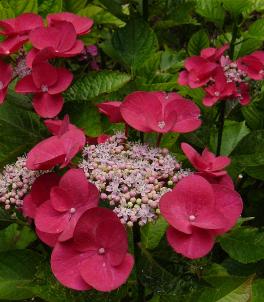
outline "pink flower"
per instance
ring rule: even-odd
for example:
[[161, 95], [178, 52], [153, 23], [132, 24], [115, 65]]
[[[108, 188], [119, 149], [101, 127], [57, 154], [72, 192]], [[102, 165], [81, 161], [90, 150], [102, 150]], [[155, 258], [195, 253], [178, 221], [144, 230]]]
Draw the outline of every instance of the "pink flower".
[[128, 244], [126, 232], [124, 227], [120, 222], [116, 215], [110, 210], [103, 208], [94, 208], [86, 211], [81, 217], [77, 223], [74, 233], [73, 240], [57, 244], [54, 249], [51, 256], [51, 267], [54, 274], [59, 281], [65, 286], [77, 290], [87, 290], [93, 288], [99, 291], [110, 291], [116, 289], [125, 283], [133, 268], [134, 260], [132, 256], [127, 252], [128, 248]]
[[223, 71], [220, 67], [215, 70], [215, 74], [211, 77], [214, 79], [214, 83], [205, 88], [206, 93], [207, 93], [203, 100], [203, 104], [206, 106], [212, 106], [219, 100], [221, 100], [231, 96], [236, 93], [236, 87], [234, 83], [232, 82], [227, 82], [227, 80]]
[[0, 55], [8, 55], [17, 51], [28, 39], [29, 32], [34, 29], [38, 27], [42, 27], [44, 25], [41, 17], [35, 14], [31, 13], [25, 13], [20, 15], [15, 18], [3, 20], [0, 21], [0, 26], [2, 29], [0, 33], [6, 37], [4, 41], [0, 43]]
[[52, 187], [49, 199], [40, 205], [37, 209], [35, 219], [35, 223], [38, 230], [45, 233], [54, 234], [59, 234], [58, 241], [64, 241], [72, 238], [73, 232], [76, 224], [80, 217], [86, 210], [97, 206], [99, 199], [99, 192], [93, 183], [88, 182], [83, 171], [80, 169], [70, 169], [60, 179], [58, 186]]
[[202, 57], [198, 56], [192, 56], [185, 61], [185, 66], [186, 70], [180, 72], [178, 81], [180, 85], [187, 85], [191, 87], [192, 88], [197, 88], [203, 86], [208, 83], [211, 78], [214, 71], [217, 67], [218, 66], [216, 63], [208, 61], [208, 60]]
[[8, 86], [9, 84], [12, 80], [12, 76], [13, 70], [12, 72], [12, 67], [9, 65], [0, 60], [0, 103], [1, 105], [4, 101], [7, 91]]
[[50, 118], [55, 116], [61, 111], [63, 104], [63, 98], [61, 94], [64, 91], [69, 87], [72, 81], [73, 77], [71, 73], [67, 69], [63, 68], [56, 68], [47, 62], [43, 61], [38, 61], [37, 56], [33, 62], [31, 74], [26, 76], [19, 81], [16, 86], [15, 90], [19, 93], [35, 93], [33, 101], [33, 106], [36, 112], [42, 117], [46, 118]]
[[263, 80], [264, 78], [264, 51], [255, 51], [255, 52], [247, 56], [240, 58], [237, 62], [239, 69], [245, 72], [249, 78], [253, 79], [254, 80]]
[[181, 143], [181, 148], [188, 159], [195, 169], [196, 169], [200, 172], [203, 172], [216, 177], [225, 175], [228, 173], [225, 171], [222, 170], [229, 165], [231, 161], [227, 156], [216, 156], [206, 148], [204, 150], [201, 155], [193, 148], [189, 144], [185, 143]]
[[72, 24], [78, 36], [79, 35], [83, 35], [89, 33], [93, 24], [93, 20], [90, 19], [86, 17], [82, 17], [78, 15], [71, 13], [67, 12], [63, 12], [61, 13], [57, 13], [49, 14], [47, 17], [48, 25], [51, 26], [56, 25], [57, 20], [58, 21], [66, 21]]
[[[61, 57], [71, 57], [80, 54], [83, 49], [84, 45], [82, 41], [77, 40], [77, 35], [73, 24], [69, 22], [65, 21], [56, 21], [53, 25], [46, 28], [45, 27], [41, 27], [31, 31], [29, 38], [34, 48], [38, 50], [41, 50], [45, 48], [52, 48], [54, 52], [54, 56]], [[35, 49], [31, 50], [36, 53]]]
[[216, 62], [217, 61], [222, 57], [224, 53], [229, 47], [229, 45], [227, 44], [219, 48], [211, 48], [213, 47], [203, 49], [200, 54], [202, 58], [206, 59], [210, 61]]
[[243, 204], [240, 195], [231, 189], [225, 186], [214, 184], [212, 185], [202, 177], [195, 175], [191, 175], [181, 180], [172, 191], [163, 195], [160, 201], [160, 207], [161, 213], [170, 225], [167, 231], [167, 238], [169, 243], [175, 251], [189, 258], [193, 259], [202, 257], [209, 253], [213, 247], [215, 236], [225, 233], [234, 226], [242, 211]]
[[116, 101], [112, 101], [110, 102], [106, 102], [98, 104], [97, 106], [99, 109], [100, 113], [102, 113], [106, 115], [109, 119], [111, 123], [119, 123], [124, 122], [124, 120], [120, 112], [120, 106], [122, 103], [123, 102]]
[[[36, 215], [37, 210], [43, 203], [49, 199], [51, 188], [58, 185], [60, 178], [57, 174], [53, 173], [48, 173], [42, 175], [36, 179], [32, 186], [31, 191], [28, 195], [26, 195], [23, 201], [23, 215], [30, 218], [34, 219]], [[51, 234], [39, 231], [36, 227], [36, 232], [39, 238], [45, 243], [50, 246], [54, 246], [57, 240], [58, 236], [57, 234]]]
[[26, 165], [28, 169], [35, 170], [47, 170], [59, 164], [63, 167], [67, 166], [73, 157], [84, 147], [85, 143], [85, 136], [82, 130], [79, 129], [73, 125], [69, 124], [67, 117], [60, 126], [59, 130], [55, 127], [58, 125], [51, 126], [52, 122], [45, 122], [49, 124], [48, 128], [53, 129], [52, 132], [57, 134], [44, 140], [37, 144], [28, 154]]
[[120, 107], [121, 114], [126, 123], [137, 130], [145, 132], [156, 132], [161, 133], [174, 132], [185, 133], [193, 131], [200, 127], [201, 123], [199, 119], [200, 111], [196, 105], [190, 101], [185, 99], [176, 93], [170, 93], [166, 94], [162, 92], [142, 92], [138, 91], [127, 96]]

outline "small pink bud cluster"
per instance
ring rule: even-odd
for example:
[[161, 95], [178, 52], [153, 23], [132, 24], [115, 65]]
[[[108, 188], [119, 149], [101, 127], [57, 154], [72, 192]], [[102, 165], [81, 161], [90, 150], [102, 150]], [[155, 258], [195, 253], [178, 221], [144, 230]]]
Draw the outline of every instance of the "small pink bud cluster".
[[245, 82], [245, 78], [247, 77], [247, 73], [246, 72], [239, 69], [237, 63], [230, 60], [229, 56], [222, 56], [220, 59], [220, 63], [224, 71], [224, 73], [226, 77], [226, 81], [229, 83], [234, 82], [234, 83], [238, 83]]
[[113, 211], [117, 214], [123, 224], [131, 226], [137, 221], [140, 226], [157, 219], [159, 212], [159, 201], [162, 195], [171, 190], [175, 183], [184, 177], [190, 175], [190, 171], [181, 169], [181, 165], [174, 157], [170, 155], [168, 150], [164, 148], [151, 148], [147, 145], [143, 145], [138, 143], [128, 142], [123, 134], [116, 134], [102, 144], [86, 146], [83, 152], [83, 160], [79, 165], [84, 171], [86, 176], [91, 182], [95, 184], [101, 193], [101, 199], [108, 202], [114, 209]]
[[13, 69], [13, 77], [19, 76], [17, 77], [21, 79], [24, 78], [26, 76], [31, 74], [31, 68], [28, 67], [26, 61], [26, 55], [22, 48], [22, 50], [19, 53], [19, 55], [16, 60], [16, 64]]
[[0, 203], [4, 205], [5, 210], [9, 210], [15, 208], [19, 208], [22, 206], [24, 197], [30, 190], [32, 184], [35, 180], [42, 172], [28, 170], [26, 167], [26, 157], [19, 157], [14, 164], [6, 165], [0, 175]]

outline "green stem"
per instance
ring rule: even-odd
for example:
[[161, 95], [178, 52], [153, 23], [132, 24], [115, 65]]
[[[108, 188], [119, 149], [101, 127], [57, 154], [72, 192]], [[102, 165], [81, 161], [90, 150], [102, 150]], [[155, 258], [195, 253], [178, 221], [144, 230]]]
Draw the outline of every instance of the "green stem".
[[157, 138], [156, 147], [159, 147], [161, 142], [162, 136], [164, 134], [160, 133], [159, 133]]
[[142, 5], [143, 17], [146, 21], [148, 20], [149, 12], [148, 4], [148, 0], [142, 0]]
[[144, 133], [142, 132], [140, 132], [140, 140], [141, 144], [144, 144]]
[[226, 102], [224, 101], [223, 100], [220, 104], [221, 107], [220, 108], [219, 122], [218, 131], [217, 149], [216, 156], [220, 155], [221, 149], [222, 140], [224, 124], [225, 116], [225, 112]]
[[237, 40], [238, 30], [237, 22], [236, 19], [233, 25], [232, 34], [232, 38], [230, 43], [229, 54], [229, 55], [232, 60], [234, 56], [235, 44], [236, 38]]
[[141, 271], [140, 268], [140, 263], [141, 251], [139, 247], [141, 238], [140, 229], [139, 225], [138, 224], [134, 224], [133, 227], [133, 240], [134, 250], [135, 264], [137, 280], [138, 292], [137, 302], [144, 302], [145, 300], [145, 289], [140, 280]]
[[[224, 124], [225, 117], [225, 113], [226, 105], [225, 101], [222, 101], [220, 105], [220, 111], [219, 118], [218, 123], [219, 121], [218, 133], [217, 150], [216, 154], [220, 156], [222, 140]], [[234, 56], [235, 44], [238, 34], [238, 30], [237, 21], [235, 18], [232, 31], [232, 38], [230, 43], [229, 54], [229, 55], [232, 60]]]

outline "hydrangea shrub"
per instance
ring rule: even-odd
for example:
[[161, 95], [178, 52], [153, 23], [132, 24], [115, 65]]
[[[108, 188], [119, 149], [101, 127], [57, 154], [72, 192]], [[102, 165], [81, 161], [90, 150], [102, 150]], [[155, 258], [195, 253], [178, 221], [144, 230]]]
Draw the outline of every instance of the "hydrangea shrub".
[[37, 0], [4, 1], [0, 2], [0, 136], [0, 300], [63, 302], [67, 301], [160, 302], [262, 302], [264, 295], [264, 235], [263, 231], [264, 131], [264, 96], [263, 5], [260, 1], [238, 0], [129, 1]]

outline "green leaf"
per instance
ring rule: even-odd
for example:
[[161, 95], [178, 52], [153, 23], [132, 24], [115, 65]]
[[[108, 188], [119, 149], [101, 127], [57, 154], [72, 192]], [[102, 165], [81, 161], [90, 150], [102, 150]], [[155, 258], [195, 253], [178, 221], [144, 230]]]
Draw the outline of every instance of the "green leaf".
[[65, 109], [64, 107], [65, 112], [69, 112], [70, 114], [70, 118], [71, 122], [80, 128], [84, 130], [86, 135], [94, 137], [98, 136], [103, 132], [102, 128], [101, 119], [101, 115], [99, 111], [95, 105], [91, 102], [87, 102], [77, 103], [69, 102], [65, 104]]
[[62, 12], [62, 0], [44, 0], [44, 2], [43, 0], [39, 6], [39, 13], [44, 16], [45, 16], [50, 13]]
[[200, 30], [192, 35], [192, 36], [188, 43], [188, 51], [189, 55], [199, 55], [201, 50], [205, 48], [209, 47], [209, 40], [208, 36], [204, 30]]
[[257, 279], [253, 284], [252, 289], [253, 293], [252, 300], [251, 302], [264, 302], [264, 279]]
[[[226, 120], [225, 123], [224, 127], [220, 154], [223, 155], [230, 155], [235, 148], [238, 144], [244, 137], [250, 133], [250, 132], [245, 123], [245, 121], [241, 122], [232, 121], [230, 120]], [[217, 131], [214, 131], [211, 136], [211, 146], [213, 151], [216, 151], [217, 145], [217, 140], [218, 138]]]
[[244, 56], [250, 54], [256, 50], [262, 47], [262, 41], [255, 39], [249, 38], [245, 38], [245, 40], [240, 43], [240, 44], [236, 46], [235, 51], [235, 58], [243, 57]]
[[19, 225], [14, 223], [10, 225], [6, 228], [0, 231], [0, 252], [2, 252], [15, 249], [24, 249], [31, 243], [36, 240], [36, 236], [32, 229], [29, 226], [19, 227]]
[[252, 7], [252, 5], [251, 0], [221, 0], [223, 1], [223, 5], [226, 10], [233, 15], [236, 16], [245, 12]]
[[13, 10], [8, 3], [7, 3], [3, 1], [4, 2], [0, 2], [0, 20], [2, 20], [15, 17], [15, 14]]
[[64, 7], [64, 11], [75, 13], [77, 13], [82, 9], [86, 7], [87, 1], [88, 0], [68, 0], [63, 2]]
[[212, 1], [213, 0], [197, 0], [196, 11], [199, 14], [203, 17], [221, 27], [223, 26], [225, 16], [225, 12], [221, 5], [220, 1], [216, 0]]
[[64, 95], [67, 101], [88, 101], [102, 94], [109, 93], [116, 91], [122, 87], [129, 82], [131, 78], [128, 74], [115, 71], [102, 71], [90, 73], [86, 76], [81, 78], [74, 82]]
[[16, 15], [16, 16], [21, 14], [24, 13], [38, 13], [38, 1], [36, 0], [26, 0], [28, 1], [20, 0], [11, 0], [10, 3]]
[[100, 0], [101, 3], [114, 15], [120, 18], [123, 18], [122, 7], [122, 1], [120, 0]]
[[145, 226], [141, 228], [142, 242], [147, 249], [153, 249], [158, 246], [158, 245], [166, 230], [168, 225], [164, 218], [160, 216], [155, 223], [149, 223], [145, 225]]
[[228, 277], [223, 280], [222, 284], [214, 288], [209, 288], [205, 290], [199, 298], [197, 302], [250, 302], [252, 295], [252, 285], [253, 277], [248, 278], [247, 280], [239, 278], [232, 277]]
[[247, 106], [243, 106], [243, 108], [241, 108], [242, 112], [247, 124], [251, 129], [255, 130], [264, 128], [264, 103], [263, 99], [255, 99]]
[[255, 130], [257, 131], [253, 131], [243, 138], [232, 153], [232, 162], [237, 165], [244, 166], [253, 166], [264, 165], [264, 130]]
[[29, 250], [17, 250], [13, 251], [4, 252], [0, 253], [0, 299], [7, 300], [20, 300], [32, 297], [33, 295], [31, 288], [37, 266], [40, 260], [39, 255]]
[[248, 32], [246, 36], [262, 41], [264, 41], [264, 18], [260, 19], [259, 19], [253, 23], [249, 26]]
[[232, 258], [242, 263], [249, 263], [256, 262], [264, 258], [264, 233], [256, 228], [240, 227], [235, 229], [219, 238], [220, 245], [228, 254]]
[[250, 176], [257, 179], [264, 181], [264, 165], [259, 165], [261, 166], [246, 167], [245, 172]]
[[119, 26], [124, 26], [125, 24], [123, 21], [116, 17], [108, 11], [98, 6], [94, 5], [89, 5], [79, 11], [78, 13], [79, 15], [88, 17], [94, 20], [95, 24], [106, 24]]
[[38, 116], [34, 113], [24, 110], [12, 105], [8, 101], [0, 106], [0, 167], [9, 162], [17, 158], [17, 156], [21, 155], [26, 152], [37, 143], [43, 139], [46, 133], [46, 129]]
[[133, 72], [138, 68], [157, 51], [158, 47], [158, 43], [157, 38], [154, 32], [149, 25], [140, 19], [133, 19], [128, 22], [126, 26], [118, 30], [113, 34], [112, 43], [114, 49], [116, 54], [116, 58], [129, 70], [130, 68]]

